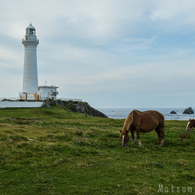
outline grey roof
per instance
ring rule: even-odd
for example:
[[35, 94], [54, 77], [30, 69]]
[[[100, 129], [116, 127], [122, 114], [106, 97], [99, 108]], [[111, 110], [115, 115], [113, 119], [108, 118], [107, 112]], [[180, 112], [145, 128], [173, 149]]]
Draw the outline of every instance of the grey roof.
[[54, 86], [38, 86], [38, 88], [58, 88], [60, 87]]
[[36, 29], [34, 28], [36, 27], [32, 26], [31, 22], [30, 25], [25, 29]]

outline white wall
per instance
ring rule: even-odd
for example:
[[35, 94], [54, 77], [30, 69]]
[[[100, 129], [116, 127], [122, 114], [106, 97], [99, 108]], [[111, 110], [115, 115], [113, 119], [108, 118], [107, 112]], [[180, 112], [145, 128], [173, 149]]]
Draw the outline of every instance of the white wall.
[[33, 107], [41, 107], [43, 103], [44, 102], [20, 102], [4, 101], [0, 101], [0, 108], [21, 108], [30, 107], [28, 108]]

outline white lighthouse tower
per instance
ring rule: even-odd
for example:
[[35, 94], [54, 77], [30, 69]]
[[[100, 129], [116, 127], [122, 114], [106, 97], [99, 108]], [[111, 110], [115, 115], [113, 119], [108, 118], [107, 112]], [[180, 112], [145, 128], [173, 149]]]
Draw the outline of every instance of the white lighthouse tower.
[[39, 41], [36, 36], [36, 29], [30, 24], [26, 29], [26, 34], [24, 39], [22, 39], [22, 43], [24, 46], [25, 51], [24, 54], [24, 60], [23, 79], [23, 91], [19, 94], [21, 99], [29, 100], [33, 100], [37, 99], [36, 93], [38, 90], [38, 85], [37, 66], [37, 54], [36, 50], [37, 46], [39, 43]]
[[36, 50], [39, 43], [39, 41], [36, 36], [36, 29], [30, 24], [26, 29], [26, 34], [24, 39], [22, 39], [22, 45], [23, 43], [25, 49], [24, 54], [24, 60], [23, 81], [23, 91], [19, 93], [20, 99], [27, 100], [40, 100], [51, 99], [56, 100], [56, 98], [58, 94], [57, 89], [58, 87], [51, 85], [53, 86], [39, 86], [38, 88], [38, 84], [37, 63], [37, 52]]

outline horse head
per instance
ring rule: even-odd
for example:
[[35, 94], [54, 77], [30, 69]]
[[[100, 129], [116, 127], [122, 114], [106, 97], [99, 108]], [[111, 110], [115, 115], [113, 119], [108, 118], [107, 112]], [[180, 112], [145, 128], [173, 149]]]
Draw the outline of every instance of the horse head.
[[187, 132], [188, 131], [193, 127], [195, 127], [195, 119], [189, 119], [189, 121], [186, 127]]
[[128, 131], [123, 131], [125, 130], [121, 131], [120, 130], [121, 135], [122, 145], [122, 147], [126, 147], [129, 140]]
[[121, 134], [122, 146], [123, 147], [127, 146], [127, 144], [129, 140], [128, 132], [132, 123], [133, 123], [133, 112], [131, 112], [126, 119], [123, 126], [123, 131], [120, 131]]

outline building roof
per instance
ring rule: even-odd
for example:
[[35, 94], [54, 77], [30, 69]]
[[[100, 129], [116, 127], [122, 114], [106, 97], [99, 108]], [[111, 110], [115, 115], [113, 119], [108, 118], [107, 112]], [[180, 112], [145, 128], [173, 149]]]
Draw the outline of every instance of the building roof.
[[38, 88], [58, 88], [60, 87], [54, 86], [38, 86]]
[[31, 22], [30, 25], [25, 29], [36, 29], [34, 28], [36, 27], [32, 26]]

